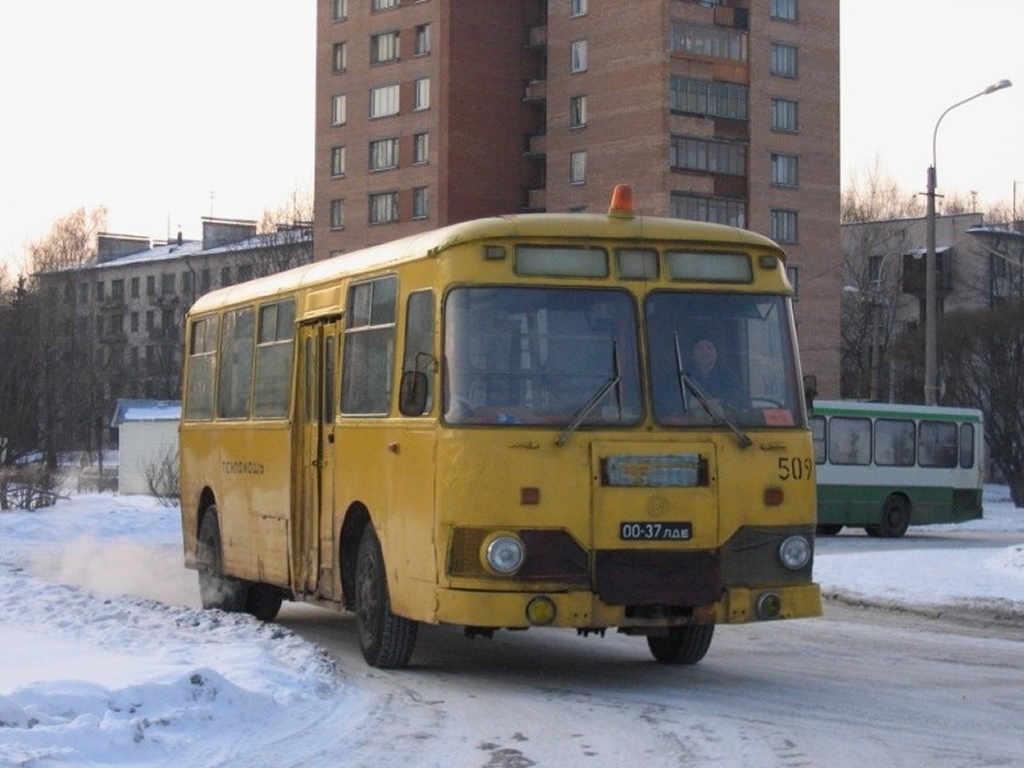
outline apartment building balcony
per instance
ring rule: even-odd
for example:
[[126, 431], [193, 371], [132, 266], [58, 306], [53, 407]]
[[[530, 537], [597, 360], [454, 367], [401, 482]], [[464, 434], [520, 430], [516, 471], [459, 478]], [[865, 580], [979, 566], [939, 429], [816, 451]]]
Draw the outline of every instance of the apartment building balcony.
[[524, 153], [527, 158], [543, 159], [546, 154], [546, 134], [542, 132], [527, 134], [524, 137]]
[[527, 41], [524, 47], [531, 49], [542, 49], [547, 46], [548, 38], [547, 25], [535, 25], [528, 28], [527, 33]]
[[524, 208], [525, 212], [546, 212], [546, 187], [527, 189], [526, 203]]
[[534, 103], [546, 101], [546, 97], [547, 84], [546, 80], [530, 80], [525, 85], [523, 99], [525, 102]]

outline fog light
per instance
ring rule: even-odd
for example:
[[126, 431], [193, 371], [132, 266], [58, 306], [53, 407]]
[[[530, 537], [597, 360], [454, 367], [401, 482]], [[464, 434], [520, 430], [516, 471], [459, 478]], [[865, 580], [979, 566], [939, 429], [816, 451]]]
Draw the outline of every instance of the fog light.
[[763, 620], [777, 619], [780, 616], [782, 607], [781, 598], [777, 593], [771, 592], [761, 593], [757, 600], [755, 608], [758, 619]]
[[499, 535], [491, 540], [487, 545], [485, 553], [485, 563], [494, 572], [501, 575], [507, 575], [512, 574], [520, 568], [525, 557], [525, 550], [522, 543], [517, 537], [510, 535]]
[[779, 548], [779, 557], [781, 562], [786, 568], [794, 571], [799, 570], [807, 565], [811, 558], [812, 548], [809, 540], [803, 536], [790, 536], [783, 541]]
[[556, 608], [552, 600], [545, 596], [535, 596], [528, 604], [526, 610], [526, 617], [532, 625], [539, 626], [544, 626], [553, 622], [556, 615]]

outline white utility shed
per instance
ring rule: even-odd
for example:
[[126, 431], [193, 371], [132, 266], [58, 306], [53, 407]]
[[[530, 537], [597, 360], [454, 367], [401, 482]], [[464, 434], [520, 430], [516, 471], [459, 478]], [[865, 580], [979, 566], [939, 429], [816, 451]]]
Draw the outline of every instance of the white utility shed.
[[119, 459], [118, 492], [122, 494], [150, 494], [150, 489], [146, 474], [153, 468], [170, 459], [178, 459], [178, 429], [181, 413], [180, 401], [140, 400], [119, 400], [110, 426], [119, 430]]

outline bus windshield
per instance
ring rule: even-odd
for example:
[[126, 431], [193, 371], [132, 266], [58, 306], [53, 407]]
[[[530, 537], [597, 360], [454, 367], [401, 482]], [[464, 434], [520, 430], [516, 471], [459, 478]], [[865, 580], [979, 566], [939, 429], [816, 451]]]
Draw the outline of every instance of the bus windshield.
[[648, 295], [645, 306], [649, 339], [654, 418], [663, 425], [684, 425], [694, 423], [727, 423], [743, 427], [804, 425], [804, 419], [796, 379], [797, 369], [785, 297], [775, 295], [690, 293], [659, 291]]
[[636, 424], [642, 416], [634, 300], [626, 291], [561, 288], [509, 287], [463, 287], [452, 290], [446, 302], [445, 339], [446, 386], [445, 421], [454, 424], [538, 424], [564, 427], [576, 421], [584, 425]]

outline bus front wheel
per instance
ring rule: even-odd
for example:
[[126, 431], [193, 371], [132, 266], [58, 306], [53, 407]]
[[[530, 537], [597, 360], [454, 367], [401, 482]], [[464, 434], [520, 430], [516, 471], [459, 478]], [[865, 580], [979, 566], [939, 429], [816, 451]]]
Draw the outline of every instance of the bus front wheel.
[[224, 575], [223, 568], [222, 546], [216, 507], [210, 507], [204, 516], [199, 530], [197, 554], [198, 576], [201, 600], [204, 609], [218, 609], [229, 612], [243, 612], [246, 608], [249, 589], [246, 581]]
[[903, 496], [890, 495], [883, 504], [879, 524], [864, 527], [869, 536], [888, 538], [895, 538], [902, 537], [908, 529], [911, 517], [911, 508], [909, 502]]
[[405, 667], [410, 659], [416, 639], [418, 623], [392, 614], [382, 552], [378, 538], [372, 525], [367, 525], [362, 535], [358, 549], [355, 579], [355, 612], [361, 651], [367, 663], [374, 667], [388, 669]]
[[647, 640], [650, 651], [657, 661], [664, 664], [693, 664], [699, 662], [706, 654], [712, 641], [715, 625], [692, 625], [670, 628], [667, 636], [648, 636]]

